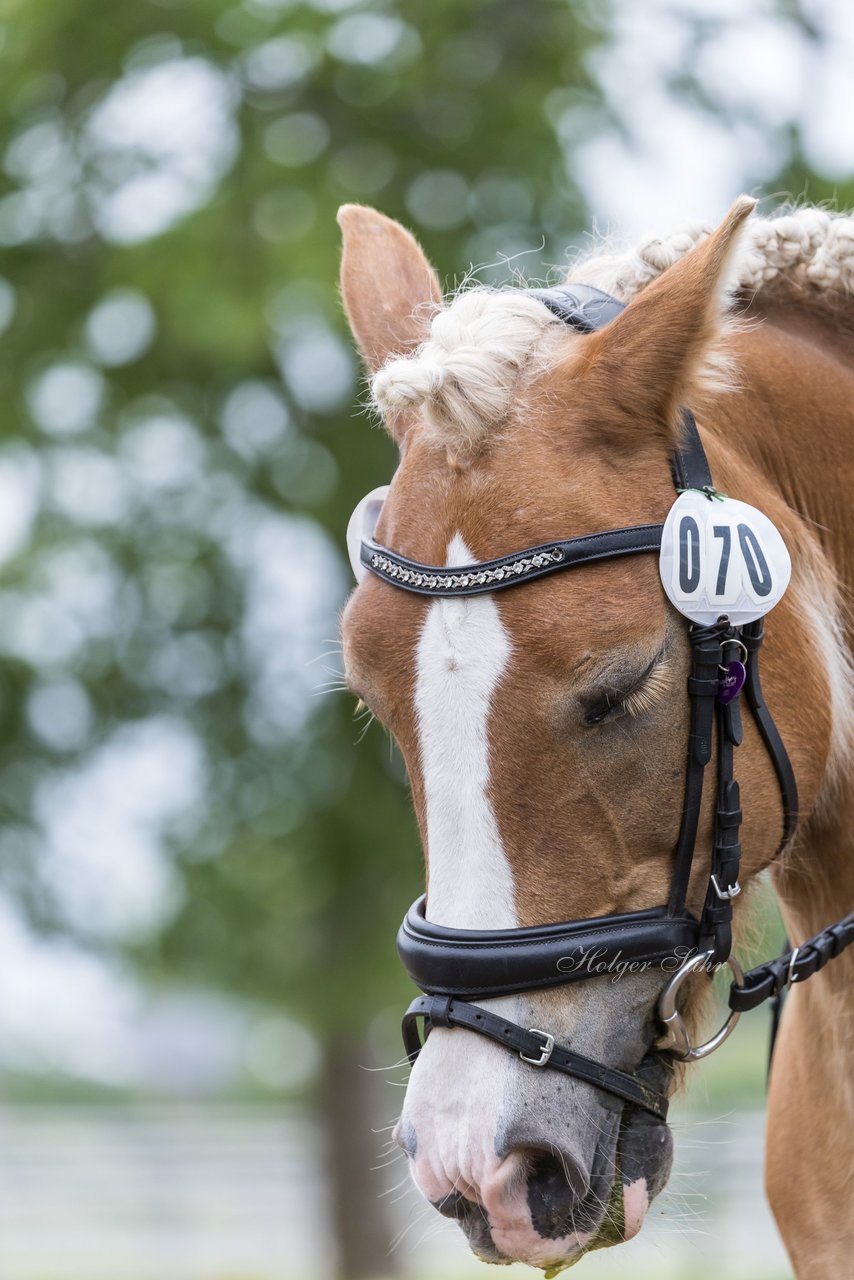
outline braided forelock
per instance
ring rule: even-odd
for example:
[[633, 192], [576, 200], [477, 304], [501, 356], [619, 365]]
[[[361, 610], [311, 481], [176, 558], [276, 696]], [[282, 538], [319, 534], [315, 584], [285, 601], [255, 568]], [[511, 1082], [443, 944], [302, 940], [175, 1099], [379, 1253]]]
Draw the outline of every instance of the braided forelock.
[[477, 287], [464, 291], [433, 318], [429, 337], [413, 355], [388, 361], [373, 378], [372, 393], [375, 405], [385, 415], [419, 407], [423, 412], [423, 430], [457, 456], [464, 457], [476, 451], [486, 436], [501, 424], [514, 404], [523, 376], [528, 378], [544, 366], [545, 354], [544, 336], [549, 329], [563, 332], [554, 314], [520, 290], [495, 290]]

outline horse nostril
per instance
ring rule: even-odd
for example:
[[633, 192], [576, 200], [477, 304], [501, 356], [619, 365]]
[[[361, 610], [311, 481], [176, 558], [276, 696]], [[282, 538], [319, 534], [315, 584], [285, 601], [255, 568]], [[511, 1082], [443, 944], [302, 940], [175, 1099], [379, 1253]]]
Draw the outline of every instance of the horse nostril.
[[433, 1203], [434, 1207], [444, 1216], [462, 1222], [471, 1216], [473, 1211], [478, 1211], [478, 1206], [473, 1202], [465, 1198], [461, 1192], [453, 1191]]
[[590, 1196], [591, 1187], [588, 1177], [570, 1158], [543, 1151], [531, 1153], [527, 1183], [527, 1197], [533, 1226], [542, 1238], [555, 1239], [572, 1232], [587, 1230], [596, 1224], [601, 1213], [601, 1204], [598, 1196]]

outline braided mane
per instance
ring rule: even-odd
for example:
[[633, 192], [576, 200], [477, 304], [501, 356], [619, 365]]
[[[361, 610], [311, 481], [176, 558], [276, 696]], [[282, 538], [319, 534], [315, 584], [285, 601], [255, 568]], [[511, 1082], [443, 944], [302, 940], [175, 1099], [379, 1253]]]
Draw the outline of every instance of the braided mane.
[[[782, 210], [769, 217], [752, 218], [744, 227], [737, 259], [734, 289], [755, 293], [771, 283], [784, 280], [819, 291], [847, 292], [854, 284], [854, 215], [830, 212], [810, 205], [788, 211]], [[674, 230], [669, 236], [651, 238], [630, 249], [606, 254], [594, 251], [573, 273], [573, 279], [593, 283], [627, 302], [710, 233], [713, 228], [704, 223], [689, 223]]]
[[[521, 289], [474, 287], [461, 290], [433, 319], [428, 339], [411, 355], [390, 360], [376, 373], [371, 386], [374, 403], [384, 416], [408, 408], [421, 408], [424, 427], [437, 441], [459, 456], [472, 453], [510, 413], [521, 387], [549, 366], [559, 351], [566, 351], [567, 334], [559, 319]], [[729, 281], [729, 294], [754, 294], [778, 284], [788, 284], [811, 296], [843, 297], [854, 289], [854, 215], [805, 206], [746, 222]], [[679, 227], [665, 237], [652, 237], [628, 249], [597, 249], [576, 263], [568, 278], [596, 286], [627, 303], [712, 232], [712, 226], [695, 222]], [[711, 382], [720, 381], [721, 359], [712, 351], [710, 362]]]

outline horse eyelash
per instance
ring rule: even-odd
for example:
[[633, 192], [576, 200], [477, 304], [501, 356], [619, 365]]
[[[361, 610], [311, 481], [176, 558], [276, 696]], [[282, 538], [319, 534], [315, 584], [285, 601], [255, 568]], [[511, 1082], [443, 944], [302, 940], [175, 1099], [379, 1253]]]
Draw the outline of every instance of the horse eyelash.
[[594, 725], [621, 718], [625, 713], [636, 719], [651, 709], [658, 701], [668, 683], [671, 667], [663, 653], [655, 659], [633, 687], [626, 691], [612, 690], [606, 694], [603, 702], [586, 719], [587, 724]]
[[619, 700], [620, 704], [630, 716], [637, 717], [652, 709], [656, 704], [669, 682], [670, 666], [668, 659], [662, 658], [650, 671], [641, 684], [622, 696]]

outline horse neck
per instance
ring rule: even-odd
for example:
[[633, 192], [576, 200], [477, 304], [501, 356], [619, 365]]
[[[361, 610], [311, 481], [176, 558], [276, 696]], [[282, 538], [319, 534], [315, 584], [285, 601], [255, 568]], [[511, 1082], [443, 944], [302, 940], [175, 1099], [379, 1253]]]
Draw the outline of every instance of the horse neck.
[[[854, 345], [829, 312], [782, 299], [766, 307], [759, 325], [735, 336], [741, 389], [720, 398], [709, 418], [711, 468], [721, 487], [761, 508], [785, 502], [785, 532], [797, 560], [810, 557], [806, 589], [815, 591], [811, 612], [821, 624], [834, 604], [838, 607], [842, 645], [833, 650], [826, 633], [818, 637], [814, 620], [804, 634], [802, 609], [799, 635], [789, 637], [788, 677], [766, 682], [766, 696], [787, 743], [805, 763], [795, 771], [808, 776], [822, 743], [820, 708], [804, 703], [797, 676], [805, 664], [819, 663], [836, 679], [834, 746], [825, 753], [817, 785], [802, 788], [809, 803], [796, 843], [774, 871], [787, 923], [795, 940], [800, 942], [854, 908], [854, 790], [850, 744], [854, 742], [854, 716], [846, 667], [854, 648], [854, 627], [843, 602], [854, 594], [854, 506], [850, 499], [850, 481], [854, 468]], [[788, 624], [783, 609], [768, 620], [768, 638]]]
[[714, 406], [712, 454], [722, 459], [725, 471], [731, 457], [744, 457], [774, 493], [781, 495], [793, 512], [799, 515], [810, 532], [819, 534], [823, 553], [846, 591], [854, 586], [854, 507], [850, 500], [850, 480], [854, 463], [854, 305], [850, 305], [846, 331], [831, 311], [778, 297], [755, 314], [756, 325], [736, 335], [733, 341], [738, 381], [736, 392], [722, 395]]

